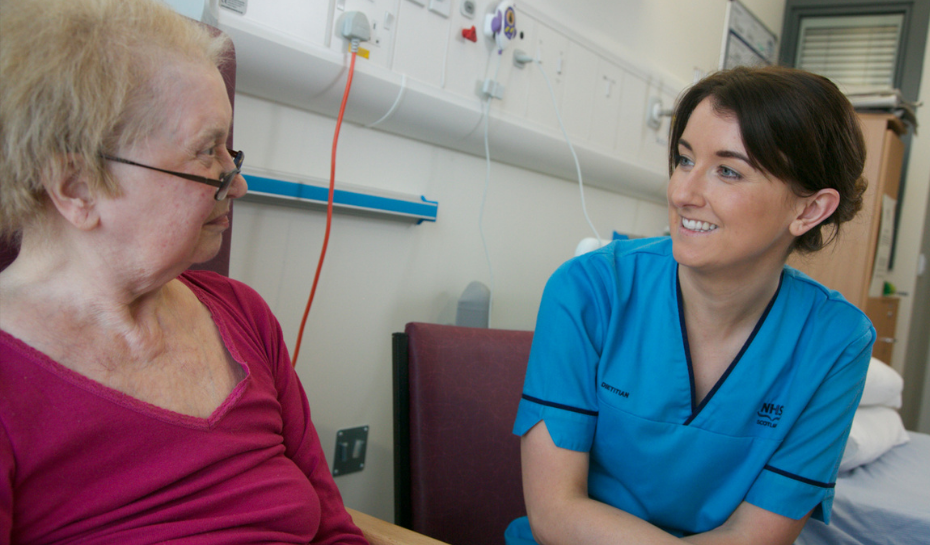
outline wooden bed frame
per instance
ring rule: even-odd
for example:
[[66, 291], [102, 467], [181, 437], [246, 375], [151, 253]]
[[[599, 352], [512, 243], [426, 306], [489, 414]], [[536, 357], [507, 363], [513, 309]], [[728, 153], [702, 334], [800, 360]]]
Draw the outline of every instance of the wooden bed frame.
[[446, 543], [390, 523], [350, 508], [346, 509], [357, 526], [361, 529], [365, 537], [371, 545], [448, 545]]

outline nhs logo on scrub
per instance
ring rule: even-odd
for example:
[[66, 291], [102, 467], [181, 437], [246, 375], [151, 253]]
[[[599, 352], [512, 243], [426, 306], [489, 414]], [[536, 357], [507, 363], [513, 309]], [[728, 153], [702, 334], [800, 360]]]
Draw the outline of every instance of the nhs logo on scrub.
[[772, 403], [763, 403], [760, 410], [757, 413], [758, 419], [756, 423], [765, 427], [776, 428], [777, 424], [781, 417], [783, 410], [783, 405], [779, 405]]

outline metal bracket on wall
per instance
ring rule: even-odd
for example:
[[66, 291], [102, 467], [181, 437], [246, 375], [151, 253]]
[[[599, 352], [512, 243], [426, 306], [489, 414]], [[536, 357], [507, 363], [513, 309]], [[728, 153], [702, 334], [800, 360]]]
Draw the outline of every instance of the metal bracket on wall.
[[369, 425], [354, 428], [339, 430], [337, 433], [333, 466], [333, 475], [338, 476], [364, 470]]

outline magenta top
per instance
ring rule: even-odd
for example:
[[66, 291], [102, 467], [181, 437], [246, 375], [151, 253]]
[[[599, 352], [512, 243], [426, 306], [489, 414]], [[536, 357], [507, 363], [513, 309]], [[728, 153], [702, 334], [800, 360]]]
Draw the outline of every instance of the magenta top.
[[245, 285], [210, 272], [190, 271], [179, 277], [210, 311], [228, 350], [247, 375], [207, 420], [179, 414], [138, 400], [71, 371], [7, 333], [0, 330], [0, 543], [152, 543], [179, 540], [187, 544], [280, 543], [367, 544], [347, 512], [331, 475], [311, 419], [307, 397], [289, 360], [278, 322], [260, 296]]

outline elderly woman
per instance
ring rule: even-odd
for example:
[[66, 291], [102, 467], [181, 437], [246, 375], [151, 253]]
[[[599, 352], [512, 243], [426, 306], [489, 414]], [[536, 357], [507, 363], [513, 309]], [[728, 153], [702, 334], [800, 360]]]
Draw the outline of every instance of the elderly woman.
[[226, 149], [232, 111], [218, 66], [230, 44], [151, 0], [5, 0], [0, 8], [0, 96], [2, 236], [20, 236], [21, 252], [0, 278], [0, 542], [152, 543], [178, 540], [187, 543], [366, 543], [345, 509], [325, 461], [300, 382], [290, 366], [279, 325], [262, 299], [246, 286], [213, 273], [184, 271], [216, 255], [228, 223], [229, 201], [247, 192], [239, 172], [243, 153]]
[[508, 527], [507, 543], [554, 545], [705, 543], [711, 544], [784, 545], [794, 542], [809, 515], [828, 522], [837, 470], [864, 381], [875, 332], [865, 315], [841, 297], [785, 264], [791, 251], [814, 252], [823, 246], [822, 226], [837, 227], [854, 216], [861, 205], [865, 149], [857, 118], [845, 97], [827, 79], [797, 70], [775, 67], [714, 73], [687, 91], [677, 105], [670, 138], [668, 208], [671, 238], [619, 242], [566, 263], [551, 278], [544, 293], [514, 432], [522, 437], [524, 487], [528, 516]]

